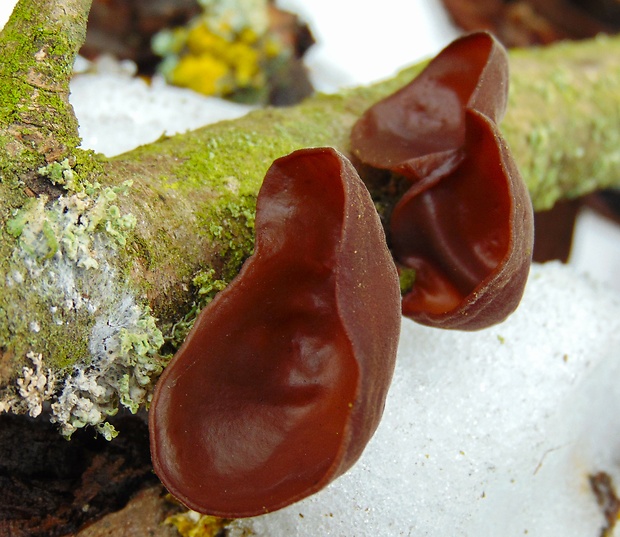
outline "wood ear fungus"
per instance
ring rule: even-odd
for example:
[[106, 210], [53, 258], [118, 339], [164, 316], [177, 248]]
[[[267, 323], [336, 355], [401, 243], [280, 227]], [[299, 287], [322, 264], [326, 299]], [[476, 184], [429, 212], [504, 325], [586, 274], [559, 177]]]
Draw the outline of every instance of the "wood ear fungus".
[[[353, 127], [351, 135], [351, 147], [353, 152], [362, 162], [375, 168], [390, 170], [414, 180], [425, 177], [429, 168], [433, 169], [450, 164], [448, 157], [464, 145], [465, 137], [465, 109], [475, 109], [497, 123], [502, 119], [506, 108], [508, 89], [508, 64], [505, 49], [488, 33], [481, 32], [467, 35], [456, 40], [439, 53], [414, 80], [388, 97], [376, 103], [362, 115]], [[455, 166], [459, 160], [453, 158]]]
[[405, 289], [402, 304], [403, 314], [421, 323], [436, 327], [475, 330], [503, 321], [519, 305], [529, 270], [533, 246], [533, 213], [529, 194], [496, 124], [503, 116], [507, 100], [508, 68], [506, 51], [490, 34], [482, 32], [463, 36], [444, 49], [411, 83], [372, 107], [358, 120], [351, 133], [352, 152], [363, 163], [407, 178], [413, 184], [395, 206], [389, 224], [388, 239], [399, 270], [415, 270], [415, 280], [411, 289]]
[[255, 251], [235, 279], [200, 313], [188, 337], [158, 381], [150, 410], [151, 453], [155, 471], [169, 491], [192, 510], [228, 518], [253, 516], [284, 507], [315, 492], [346, 471], [357, 460], [378, 425], [393, 371], [400, 328], [400, 297], [397, 274], [372, 199], [351, 164], [332, 148], [300, 150], [275, 161], [266, 175], [257, 200]]

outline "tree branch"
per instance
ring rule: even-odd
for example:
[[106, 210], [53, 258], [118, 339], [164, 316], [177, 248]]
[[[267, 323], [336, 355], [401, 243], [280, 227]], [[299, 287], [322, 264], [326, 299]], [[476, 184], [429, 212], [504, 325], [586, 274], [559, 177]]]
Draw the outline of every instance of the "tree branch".
[[[75, 57], [85, 38], [86, 22], [92, 0], [66, 0], [62, 2], [47, 0], [36, 2], [20, 0], [0, 36], [0, 125], [0, 140], [7, 154], [0, 161], [1, 169], [32, 164], [36, 155], [44, 157], [47, 162], [62, 159], [79, 144], [78, 125], [68, 100], [69, 86]], [[13, 166], [8, 166], [7, 157]]]

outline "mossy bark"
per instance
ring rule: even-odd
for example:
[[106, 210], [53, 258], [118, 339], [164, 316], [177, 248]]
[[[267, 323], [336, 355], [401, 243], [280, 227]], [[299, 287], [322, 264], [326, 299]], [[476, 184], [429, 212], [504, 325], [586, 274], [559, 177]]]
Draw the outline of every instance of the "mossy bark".
[[[157, 377], [157, 352], [171, 352], [190, 324], [197, 308], [234, 276], [252, 250], [255, 199], [264, 174], [273, 160], [298, 148], [329, 145], [347, 154], [349, 129], [364, 110], [414, 77], [425, 64], [415, 65], [387, 81], [330, 95], [318, 95], [293, 108], [260, 110], [238, 120], [211, 125], [190, 133], [164, 138], [111, 160], [78, 150], [77, 123], [67, 99], [71, 66], [84, 34], [89, 0], [39, 1], [21, 0], [11, 21], [0, 37], [0, 318], [0, 388], [6, 398], [19, 397], [15, 382], [34, 355], [42, 354], [46, 365], [63, 379], [73, 364], [91, 368], [104, 350], [122, 365], [112, 371], [114, 389], [104, 396], [131, 407], [148, 400], [149, 383]], [[538, 209], [549, 208], [557, 200], [620, 183], [616, 168], [620, 160], [620, 63], [620, 38], [599, 39], [510, 52], [511, 86], [509, 110], [502, 127]], [[122, 369], [140, 366], [140, 382], [132, 387]], [[63, 161], [57, 177], [49, 167], [42, 173], [41, 165]], [[75, 210], [73, 228], [61, 223], [64, 214]], [[160, 330], [172, 345], [162, 348]], [[75, 242], [76, 228], [88, 236]], [[151, 377], [143, 379], [145, 367]]]
[[79, 142], [78, 125], [68, 99], [70, 82], [75, 56], [85, 37], [87, 16], [90, 8], [91, 0], [41, 0], [37, 2], [20, 1], [2, 32], [2, 53], [0, 57], [0, 139], [5, 153], [0, 163], [2, 170], [31, 167], [44, 161], [50, 162], [61, 159], [69, 154]]
[[501, 127], [529, 189], [535, 210], [550, 209], [558, 200], [575, 198], [598, 189], [620, 185], [620, 61], [620, 37], [601, 36], [595, 39], [577, 42], [563, 42], [546, 47], [510, 51], [511, 82], [510, 95], [507, 113]]

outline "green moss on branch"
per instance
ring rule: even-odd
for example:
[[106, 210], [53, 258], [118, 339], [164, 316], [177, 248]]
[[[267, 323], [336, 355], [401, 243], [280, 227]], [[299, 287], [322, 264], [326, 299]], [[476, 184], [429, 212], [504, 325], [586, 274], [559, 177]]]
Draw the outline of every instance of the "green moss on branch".
[[68, 156], [79, 144], [78, 125], [68, 100], [70, 80], [75, 56], [84, 39], [90, 0], [42, 0], [38, 2], [20, 0], [0, 35], [0, 138], [0, 171], [4, 174], [20, 169], [32, 169], [36, 166]]
[[620, 181], [620, 64], [617, 60], [620, 50], [620, 38], [602, 36], [588, 41], [559, 43], [553, 46], [512, 51], [510, 56], [511, 78], [510, 96], [507, 114], [501, 126], [529, 189], [535, 208], [541, 210], [550, 208], [560, 199], [574, 198], [602, 188], [618, 186]]

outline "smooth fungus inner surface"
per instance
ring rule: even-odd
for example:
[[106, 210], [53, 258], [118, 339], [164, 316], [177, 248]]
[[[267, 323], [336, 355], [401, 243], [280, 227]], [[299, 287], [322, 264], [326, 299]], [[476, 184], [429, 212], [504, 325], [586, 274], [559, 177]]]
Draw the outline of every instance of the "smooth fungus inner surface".
[[502, 321], [517, 307], [524, 288], [532, 251], [532, 210], [528, 192], [496, 124], [503, 116], [507, 102], [508, 80], [508, 56], [502, 46], [488, 33], [479, 32], [461, 37], [449, 45], [408, 85], [371, 107], [354, 125], [351, 136], [352, 152], [365, 164], [390, 171], [411, 181], [411, 186], [394, 207], [389, 224], [389, 239], [396, 264], [408, 274], [415, 274], [414, 284], [405, 286], [402, 307], [403, 314], [419, 322], [439, 327], [477, 330]]
[[403, 311], [409, 314], [419, 311], [440, 314], [453, 309], [493, 273], [509, 253], [511, 244], [511, 197], [510, 186], [491, 124], [480, 115], [469, 113], [468, 118], [468, 132], [465, 152], [467, 156], [455, 172], [427, 190], [417, 194], [413, 189], [405, 194], [394, 210], [391, 223], [394, 255], [402, 265], [416, 269], [419, 276], [411, 292], [403, 298]]
[[169, 490], [189, 507], [201, 512], [228, 517], [250, 516], [282, 507], [323, 487], [347, 440], [347, 422], [357, 395], [359, 370], [349, 338], [338, 315], [336, 292], [338, 252], [343, 224], [344, 188], [332, 176], [341, 174], [337, 158], [289, 159], [269, 171], [258, 199], [255, 252], [234, 281], [197, 318], [196, 326], [159, 381], [151, 409], [152, 453], [156, 471]]
[[354, 126], [351, 137], [352, 150], [365, 163], [378, 168], [397, 170], [405, 174], [410, 173], [406, 162], [460, 147], [464, 143], [465, 131], [464, 111], [473, 100], [493, 117], [502, 116], [505, 106], [505, 77], [507, 73], [506, 61], [502, 49], [488, 34], [481, 33], [470, 35], [455, 41], [445, 49], [412, 82], [390, 96], [377, 103], [366, 112]]

